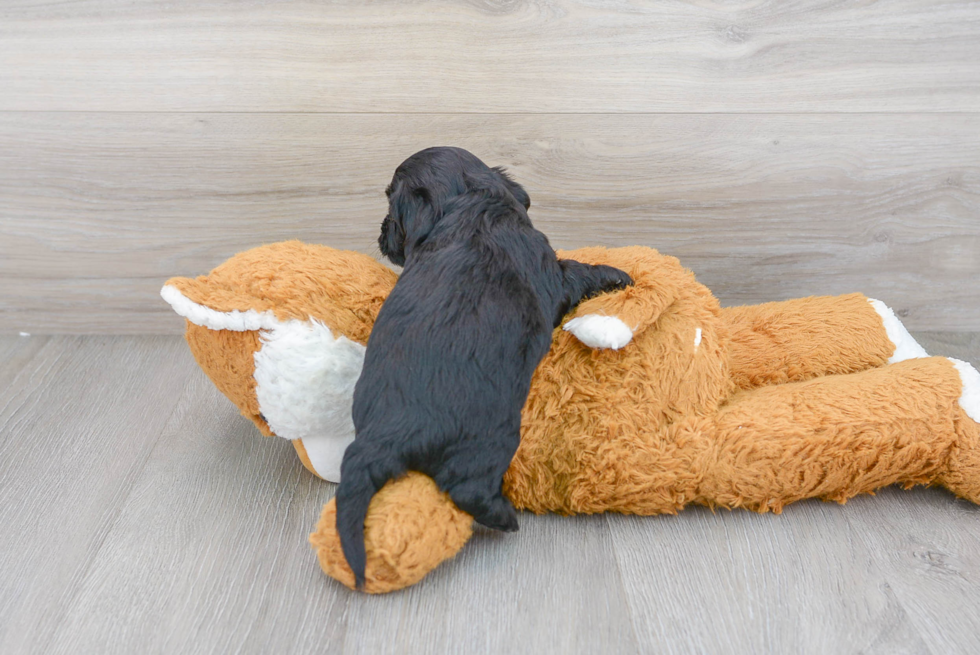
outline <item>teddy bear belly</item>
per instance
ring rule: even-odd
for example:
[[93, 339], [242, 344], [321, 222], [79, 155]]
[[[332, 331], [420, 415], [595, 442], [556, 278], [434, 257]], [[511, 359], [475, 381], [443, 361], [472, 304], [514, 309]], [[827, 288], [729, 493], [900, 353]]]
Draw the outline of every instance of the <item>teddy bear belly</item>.
[[523, 442], [504, 479], [504, 492], [518, 508], [538, 513], [551, 512], [562, 514], [596, 513], [609, 511], [645, 515], [673, 513], [699, 498], [698, 489], [712, 451], [713, 423], [706, 418], [691, 418], [682, 420], [663, 429], [631, 431], [611, 425], [606, 439], [599, 441], [587, 435], [564, 440], [563, 448], [539, 453], [540, 443], [533, 439]]
[[655, 326], [637, 334], [631, 343], [619, 350], [592, 351], [566, 332], [558, 335], [551, 351], [537, 368], [522, 418], [522, 442], [505, 477], [504, 491], [516, 506], [536, 512], [587, 513], [610, 511], [641, 514], [672, 513], [698, 498], [697, 488], [713, 429], [709, 419], [735, 390], [729, 371], [728, 339], [717, 316], [694, 297], [677, 301], [660, 316]]

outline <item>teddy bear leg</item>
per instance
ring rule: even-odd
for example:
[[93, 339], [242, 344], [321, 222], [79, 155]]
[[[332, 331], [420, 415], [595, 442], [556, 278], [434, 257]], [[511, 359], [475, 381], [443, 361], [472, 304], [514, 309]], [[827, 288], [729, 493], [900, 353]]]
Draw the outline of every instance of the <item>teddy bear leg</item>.
[[879, 315], [881, 319], [888, 338], [894, 346], [893, 352], [889, 358], [887, 363], [897, 363], [909, 359], [924, 358], [929, 356], [923, 347], [915, 340], [902, 323], [891, 308], [881, 301], [873, 298], [866, 298]]
[[721, 311], [731, 335], [731, 368], [733, 378], [739, 389], [750, 389], [773, 384], [802, 381], [825, 375], [854, 373], [915, 357], [927, 356], [890, 309], [881, 302], [857, 293], [840, 296], [813, 297], [749, 306], [726, 308]]
[[[364, 590], [369, 593], [385, 593], [415, 584], [443, 561], [454, 556], [471, 536], [473, 519], [454, 505], [447, 494], [441, 492], [432, 479], [418, 472], [410, 472], [403, 477], [388, 482], [372, 499], [365, 522], [365, 545], [367, 556]], [[323, 571], [351, 589], [355, 588], [354, 575], [344, 557], [336, 527], [336, 503], [332, 498], [324, 507], [315, 531], [309, 537]]]
[[961, 377], [962, 389], [958, 402], [959, 408], [954, 420], [957, 439], [952, 448], [948, 460], [947, 469], [939, 479], [940, 483], [955, 494], [980, 505], [980, 373], [969, 363], [953, 359], [949, 359]]
[[[852, 496], [895, 483], [910, 485], [941, 481], [959, 494], [975, 493], [980, 476], [980, 449], [975, 448], [976, 427], [964, 430], [960, 373], [947, 358], [937, 357], [911, 360], [854, 374], [833, 376], [740, 392], [716, 415], [714, 449], [706, 463], [699, 493], [704, 504], [779, 511], [785, 504], [811, 496], [842, 502]], [[964, 444], [964, 435], [975, 437], [968, 452], [956, 452], [956, 444]], [[973, 486], [961, 486], [967, 479]], [[953, 454], [953, 466], [947, 466]]]

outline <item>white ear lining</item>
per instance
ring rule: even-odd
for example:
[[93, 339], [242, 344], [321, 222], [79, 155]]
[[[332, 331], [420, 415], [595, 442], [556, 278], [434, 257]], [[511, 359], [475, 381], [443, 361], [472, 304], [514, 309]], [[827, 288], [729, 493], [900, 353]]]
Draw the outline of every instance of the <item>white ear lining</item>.
[[189, 320], [194, 324], [214, 330], [251, 331], [262, 329], [271, 329], [280, 322], [271, 311], [259, 312], [254, 310], [222, 312], [210, 308], [195, 302], [186, 297], [179, 289], [171, 285], [165, 285], [161, 290], [161, 297], [168, 302], [177, 314]]

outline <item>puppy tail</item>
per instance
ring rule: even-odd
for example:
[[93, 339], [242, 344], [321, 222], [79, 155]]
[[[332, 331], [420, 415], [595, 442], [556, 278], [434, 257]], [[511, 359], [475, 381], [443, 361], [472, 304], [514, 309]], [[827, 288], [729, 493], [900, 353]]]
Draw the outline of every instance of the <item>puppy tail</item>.
[[357, 589], [363, 591], [365, 580], [366, 554], [364, 539], [364, 523], [371, 500], [384, 484], [398, 474], [396, 467], [384, 467], [382, 462], [374, 461], [367, 463], [357, 457], [356, 440], [348, 447], [342, 467], [341, 479], [336, 496], [336, 525], [344, 555], [354, 575]]

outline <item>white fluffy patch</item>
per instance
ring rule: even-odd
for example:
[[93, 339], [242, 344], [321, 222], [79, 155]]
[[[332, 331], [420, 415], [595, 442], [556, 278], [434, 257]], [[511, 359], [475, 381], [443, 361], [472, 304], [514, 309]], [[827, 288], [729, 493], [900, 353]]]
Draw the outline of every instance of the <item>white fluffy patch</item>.
[[332, 482], [340, 482], [340, 466], [345, 448], [355, 439], [352, 415], [353, 390], [363, 366], [365, 347], [343, 336], [335, 338], [328, 327], [317, 321], [279, 321], [272, 312], [242, 311], [221, 312], [191, 301], [174, 286], [164, 286], [160, 294], [178, 314], [201, 326], [214, 330], [250, 331], [259, 330], [262, 347], [254, 354], [256, 391], [260, 411], [271, 429], [277, 436], [290, 440], [301, 439], [314, 469], [321, 477]]
[[292, 320], [278, 324], [261, 334], [262, 348], [254, 354], [256, 394], [262, 414], [274, 433], [286, 439], [302, 439], [312, 464], [320, 476], [332, 482], [340, 481], [340, 465], [344, 450], [355, 437], [351, 413], [354, 387], [363, 366], [365, 347], [345, 337], [334, 338], [328, 327], [316, 321]]
[[570, 332], [584, 344], [592, 348], [609, 349], [617, 350], [625, 346], [632, 340], [633, 332], [620, 318], [591, 314], [569, 320], [562, 329]]
[[702, 328], [698, 327], [700, 328], [696, 328], [694, 343], [694, 347], [695, 351], [698, 349], [702, 340]]
[[894, 313], [892, 309], [879, 300], [868, 298], [870, 303], [881, 317], [888, 337], [895, 347], [893, 355], [889, 358], [888, 363], [896, 363], [910, 359], [928, 357], [927, 353], [921, 345], [917, 343]]
[[952, 358], [948, 358], [953, 364], [959, 373], [962, 381], [962, 392], [958, 402], [972, 420], [980, 423], [980, 372], [970, 364], [966, 362]]
[[214, 330], [249, 331], [263, 329], [272, 329], [280, 323], [273, 313], [268, 311], [260, 313], [254, 310], [223, 312], [218, 311], [192, 301], [185, 296], [175, 286], [165, 285], [161, 291], [161, 297], [169, 303], [177, 314], [189, 320], [194, 324]]
[[333, 436], [311, 436], [302, 438], [302, 442], [311, 464], [318, 475], [327, 481], [340, 483], [340, 468], [344, 453], [348, 445], [353, 439], [353, 431], [348, 439], [339, 439]]

